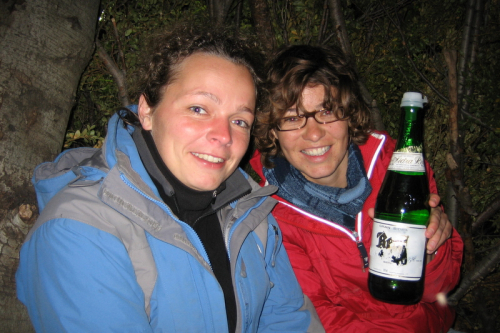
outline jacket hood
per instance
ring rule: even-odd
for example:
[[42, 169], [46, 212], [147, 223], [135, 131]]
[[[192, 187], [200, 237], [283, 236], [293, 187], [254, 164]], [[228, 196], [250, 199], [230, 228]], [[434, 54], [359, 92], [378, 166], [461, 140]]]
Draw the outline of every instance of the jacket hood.
[[[112, 169], [116, 164], [118, 160], [117, 155], [117, 151], [123, 152], [131, 161], [131, 166], [144, 180], [148, 185], [148, 186], [156, 191], [155, 187], [142, 163], [135, 144], [132, 138], [132, 134], [135, 130], [135, 127], [130, 125], [125, 125], [119, 114], [121, 111], [117, 111], [110, 119], [108, 123], [108, 132], [103, 147], [104, 156], [109, 168]], [[137, 104], [126, 107], [137, 115], [138, 109]]]

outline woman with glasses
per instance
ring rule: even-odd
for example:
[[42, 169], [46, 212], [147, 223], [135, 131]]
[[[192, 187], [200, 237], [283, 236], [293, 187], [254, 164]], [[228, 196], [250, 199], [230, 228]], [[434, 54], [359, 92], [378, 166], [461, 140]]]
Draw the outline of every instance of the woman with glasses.
[[[437, 295], [451, 290], [458, 282], [462, 251], [462, 241], [439, 206], [439, 196], [433, 194], [429, 201], [432, 210], [426, 235], [429, 240], [427, 246], [427, 260], [424, 295], [420, 303], [408, 306], [389, 304], [375, 300], [368, 291], [367, 253], [371, 242], [373, 207], [396, 143], [388, 135], [369, 129], [369, 109], [362, 99], [355, 72], [339, 49], [299, 45], [289, 47], [279, 53], [270, 64], [268, 75], [268, 103], [258, 115], [255, 131], [257, 151], [251, 161], [252, 166], [262, 179], [261, 185], [268, 184], [278, 186], [277, 198], [279, 203], [272, 212], [282, 229], [285, 246], [289, 254], [292, 265], [305, 294], [311, 299], [327, 332], [446, 332], [452, 324], [454, 316], [451, 307], [438, 304]], [[429, 171], [429, 181], [431, 192], [437, 191], [433, 175]]]

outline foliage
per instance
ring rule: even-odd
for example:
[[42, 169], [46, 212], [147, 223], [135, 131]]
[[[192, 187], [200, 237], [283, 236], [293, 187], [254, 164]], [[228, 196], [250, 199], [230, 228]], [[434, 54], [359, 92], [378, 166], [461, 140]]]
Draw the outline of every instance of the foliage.
[[92, 146], [96, 148], [102, 147], [104, 138], [100, 134], [100, 132], [95, 130], [95, 125], [88, 125], [82, 130], [84, 131], [77, 130], [74, 132], [67, 132], [65, 144], [64, 148], [69, 148], [72, 144], [74, 142], [78, 140], [82, 140], [85, 146]]
[[[208, 21], [208, 14], [204, 1], [179, 0], [175, 1], [159, 0], [102, 0], [101, 7], [101, 12], [98, 24], [98, 38], [105, 49], [122, 71], [127, 74], [127, 83], [130, 88], [131, 103], [137, 102], [133, 90], [134, 82], [133, 77], [138, 65], [138, 58], [144, 42], [143, 36], [153, 33], [160, 29], [164, 29], [174, 22], [182, 20], [203, 20]], [[96, 52], [82, 77], [77, 94], [77, 102], [70, 121], [64, 146], [66, 149], [83, 145], [98, 145], [102, 143], [108, 119], [121, 106], [118, 97], [118, 87]], [[81, 136], [88, 126], [93, 127], [95, 135]]]
[[[429, 97], [430, 105], [426, 115], [426, 156], [435, 171], [440, 193], [444, 194], [446, 189], [446, 155], [449, 150], [449, 136], [448, 73], [442, 50], [460, 50], [466, 4], [466, 0], [419, 1], [415, 0], [344, 0], [343, 11], [357, 67], [368, 89], [380, 108], [386, 129], [393, 137], [397, 136], [400, 113], [399, 102], [404, 91], [422, 91]], [[500, 1], [489, 0], [486, 19], [474, 68], [466, 78], [465, 86], [474, 90], [468, 98], [470, 116], [466, 116], [461, 121], [465, 151], [465, 180], [471, 195], [474, 209], [480, 214], [500, 192], [500, 118], [495, 114], [500, 106], [498, 94], [500, 65]], [[133, 86], [133, 74], [136, 67], [144, 35], [180, 20], [200, 20], [211, 24], [206, 1], [171, 0], [103, 0], [98, 37], [107, 52], [127, 75], [128, 85]], [[76, 105], [68, 130], [65, 147], [102, 144], [106, 121], [119, 106], [117, 86], [101, 60], [96, 54], [81, 79]], [[337, 44], [336, 32], [330, 17], [325, 10], [326, 0], [267, 0], [278, 46], [298, 43]], [[499, 245], [500, 238], [500, 214], [496, 213], [474, 236], [475, 258], [477, 263]], [[477, 309], [477, 294], [468, 293], [457, 307], [457, 326], [467, 331], [481, 331], [483, 327]], [[484, 295], [497, 298], [500, 287], [500, 273], [497, 269], [480, 284]], [[251, 30], [253, 25], [248, 2], [244, 0], [238, 28], [245, 31]], [[484, 304], [486, 311], [498, 312], [498, 303], [489, 299]], [[231, 26], [237, 16], [233, 8], [225, 22]], [[116, 22], [117, 39], [112, 19]], [[130, 95], [133, 103], [137, 96]]]

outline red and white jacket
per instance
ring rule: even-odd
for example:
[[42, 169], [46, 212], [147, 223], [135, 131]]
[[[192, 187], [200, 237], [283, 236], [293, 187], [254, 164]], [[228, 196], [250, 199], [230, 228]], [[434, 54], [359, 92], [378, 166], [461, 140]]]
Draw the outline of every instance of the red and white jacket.
[[[387, 135], [379, 133], [372, 133], [366, 144], [359, 147], [363, 156], [365, 169], [373, 189], [356, 219], [355, 232], [335, 223], [316, 216], [297, 207], [275, 195], [279, 201], [272, 213], [277, 220], [283, 233], [283, 241], [296, 275], [304, 293], [311, 299], [327, 332], [423, 332], [447, 332], [454, 319], [454, 312], [450, 307], [437, 304], [436, 295], [441, 292], [447, 293], [458, 283], [462, 256], [463, 242], [455, 229], [452, 237], [439, 248], [435, 257], [426, 267], [425, 285], [423, 299], [417, 304], [408, 306], [391, 304], [378, 301], [371, 296], [368, 289], [368, 269], [364, 269], [357, 243], [362, 242], [369, 253], [373, 221], [367, 214], [368, 209], [375, 206], [375, 202], [395, 147], [395, 141]], [[260, 153], [256, 151], [250, 163], [254, 169], [262, 179], [261, 186], [266, 183], [263, 173]], [[427, 165], [430, 189], [430, 193], [438, 193], [432, 170]]]

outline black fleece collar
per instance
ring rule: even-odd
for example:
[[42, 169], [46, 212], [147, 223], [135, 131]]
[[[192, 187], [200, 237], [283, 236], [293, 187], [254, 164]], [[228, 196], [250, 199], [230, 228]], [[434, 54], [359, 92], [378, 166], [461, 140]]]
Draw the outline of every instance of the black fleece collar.
[[[245, 177], [239, 170], [235, 170], [231, 176], [216, 189], [216, 197], [214, 202], [213, 197], [214, 191], [198, 191], [191, 189], [186, 186], [175, 177], [166, 166], [159, 154], [150, 132], [140, 129], [136, 129], [132, 135], [142, 161], [147, 171], [156, 185], [161, 197], [165, 196], [172, 197], [175, 195], [179, 204], [183, 205], [189, 203], [189, 209], [201, 209], [209, 204], [214, 211], [251, 192], [251, 187]], [[182, 209], [185, 207], [178, 207], [176, 209]], [[195, 197], [195, 202], [191, 201]]]

